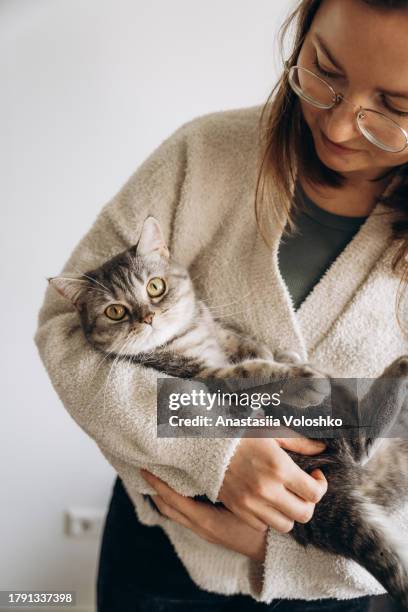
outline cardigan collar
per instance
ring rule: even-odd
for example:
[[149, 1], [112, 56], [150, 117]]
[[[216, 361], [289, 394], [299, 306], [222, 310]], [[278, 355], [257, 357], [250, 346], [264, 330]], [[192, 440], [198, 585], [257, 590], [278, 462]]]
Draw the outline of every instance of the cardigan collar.
[[[250, 289], [258, 294], [260, 305], [252, 314], [252, 318], [256, 318], [255, 328], [264, 330], [263, 340], [272, 347], [287, 350], [295, 350], [304, 360], [309, 355], [330, 331], [330, 329], [364, 283], [377, 262], [391, 246], [392, 240], [391, 224], [393, 216], [393, 211], [379, 203], [344, 250], [330, 266], [303, 302], [296, 312], [288, 289], [279, 270], [278, 251], [282, 230], [277, 230], [272, 237], [272, 250], [267, 246], [257, 230], [255, 235], [252, 256], [249, 265], [249, 273], [242, 276], [241, 281], [248, 279]], [[395, 186], [399, 178], [395, 176], [382, 195], [387, 195]]]

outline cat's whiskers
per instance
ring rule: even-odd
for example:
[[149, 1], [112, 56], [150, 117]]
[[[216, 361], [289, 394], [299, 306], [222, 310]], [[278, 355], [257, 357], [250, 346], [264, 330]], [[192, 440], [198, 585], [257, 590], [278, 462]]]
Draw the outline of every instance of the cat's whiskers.
[[247, 309], [240, 311], [235, 311], [228, 313], [224, 313], [220, 314], [214, 313], [214, 317], [216, 320], [220, 320], [238, 315], [248, 313], [250, 309], [247, 308]]
[[[90, 382], [92, 381], [97, 372], [105, 361], [112, 355], [112, 353], [117, 352], [116, 347], [116, 346], [120, 341], [119, 339], [114, 341], [112, 349], [106, 353], [102, 359], [97, 366], [91, 379], [90, 378]], [[120, 349], [121, 348], [117, 349], [120, 350]]]
[[[112, 294], [110, 291], [109, 293], [106, 291], [97, 287], [92, 287], [91, 291], [96, 293], [101, 294], [108, 300], [111, 300], [112, 298]], [[87, 280], [86, 282], [88, 282]]]
[[67, 280], [71, 280], [75, 282], [81, 282], [89, 285], [89, 281], [91, 281], [95, 283], [95, 284], [99, 284], [102, 288], [102, 289], [96, 286], [92, 287], [92, 291], [98, 292], [99, 293], [105, 296], [107, 296], [111, 297], [112, 293], [100, 283], [85, 274], [83, 274], [79, 271], [78, 270], [78, 274], [82, 274], [80, 275], [85, 276], [87, 280], [75, 277], [71, 278], [61, 274], [61, 278], [63, 278]]
[[[63, 278], [61, 279], [72, 281], [76, 283], [78, 283], [78, 282], [87, 284], [89, 287], [89, 280], [87, 280], [75, 277], [70, 277], [63, 275], [62, 275], [57, 278]], [[102, 289], [97, 288], [99, 287], [94, 287], [93, 286], [92, 291], [98, 292], [106, 296], [107, 295], [107, 291]]]
[[195, 276], [196, 277], [191, 277], [190, 275], [190, 278], [191, 282], [193, 283], [198, 279], [202, 277], [204, 273], [201, 273]]
[[207, 305], [207, 308], [212, 312], [219, 309], [224, 308], [233, 304], [236, 304], [242, 302], [252, 294], [252, 290], [239, 299], [228, 302], [222, 304], [211, 306]]
[[[201, 258], [202, 263], [208, 262], [207, 263], [207, 266], [211, 264], [208, 263], [209, 262], [213, 261], [213, 257], [212, 254], [208, 254], [208, 253], [204, 255]], [[197, 278], [199, 278], [206, 274], [206, 272], [205, 270], [202, 272], [198, 274], [193, 278], [192, 279], [190, 271], [188, 268], [188, 272], [193, 283]]]
[[145, 360], [146, 363], [150, 361], [148, 360], [151, 359], [155, 360], [154, 354], [156, 349], [154, 348], [150, 350], [143, 353], [148, 357]]
[[77, 273], [84, 277], [88, 279], [92, 282], [99, 285], [105, 290], [109, 293], [110, 293], [109, 289], [99, 281], [98, 281], [92, 277], [85, 273], [80, 271], [79, 269], [75, 268]]
[[62, 278], [66, 280], [71, 280], [77, 282], [89, 283], [88, 282], [87, 280], [74, 277], [68, 277], [64, 275], [60, 275], [59, 278]]

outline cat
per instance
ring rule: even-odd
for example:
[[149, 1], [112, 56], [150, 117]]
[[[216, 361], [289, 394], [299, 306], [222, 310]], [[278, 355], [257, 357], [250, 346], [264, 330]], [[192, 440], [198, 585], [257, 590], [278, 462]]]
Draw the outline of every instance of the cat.
[[[203, 301], [197, 298], [190, 275], [186, 269], [172, 260], [158, 221], [150, 216], [144, 221], [138, 243], [113, 257], [94, 270], [90, 270], [78, 277], [59, 276], [48, 279], [51, 285], [76, 308], [85, 337], [95, 349], [111, 358], [140, 364], [179, 378], [218, 379], [303, 380], [302, 393], [296, 394], [291, 403], [300, 407], [319, 404], [330, 394], [339, 412], [345, 413], [355, 405], [356, 398], [350, 389], [337, 383], [291, 353], [273, 354], [269, 347], [245, 334], [237, 326], [217, 320]], [[408, 420], [403, 409], [408, 383], [408, 357], [400, 357], [373, 384], [361, 403], [362, 421], [376, 426], [376, 434], [323, 439], [327, 450], [313, 457], [289, 453], [298, 465], [308, 473], [317, 468], [323, 469], [329, 484], [327, 493], [317, 505], [312, 519], [306, 524], [295, 523], [290, 535], [304, 546], [311, 544], [321, 549], [353, 559], [368, 570], [390, 594], [408, 607], [408, 542], [401, 542], [400, 534], [393, 532], [388, 515], [408, 496], [408, 441], [382, 438], [393, 424]]]
[[267, 346], [243, 333], [233, 324], [221, 324], [202, 300], [198, 300], [188, 270], [171, 260], [159, 223], [153, 216], [145, 219], [138, 244], [114, 257], [95, 270], [88, 271], [79, 278], [61, 276], [48, 279], [51, 285], [77, 308], [86, 338], [95, 349], [110, 356], [140, 364], [179, 378], [194, 378], [239, 379], [254, 378], [271, 379], [306, 378], [304, 402], [308, 405], [319, 403], [330, 389], [325, 376], [307, 364], [301, 364], [293, 353], [280, 353], [277, 361]]

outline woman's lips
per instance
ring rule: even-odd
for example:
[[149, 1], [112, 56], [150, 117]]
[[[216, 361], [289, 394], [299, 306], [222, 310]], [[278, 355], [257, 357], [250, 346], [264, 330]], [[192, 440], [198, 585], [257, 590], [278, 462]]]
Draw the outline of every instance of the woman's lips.
[[354, 149], [333, 143], [330, 139], [327, 138], [323, 132], [321, 132], [321, 134], [322, 140], [325, 146], [331, 151], [338, 154], [350, 154], [358, 152], [360, 152], [356, 149]]

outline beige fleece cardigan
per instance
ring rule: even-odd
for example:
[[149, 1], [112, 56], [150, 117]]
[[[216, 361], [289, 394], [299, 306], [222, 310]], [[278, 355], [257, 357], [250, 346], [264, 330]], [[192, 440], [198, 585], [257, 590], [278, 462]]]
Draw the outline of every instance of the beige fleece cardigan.
[[[339, 377], [374, 377], [397, 356], [407, 352], [407, 344], [396, 322], [394, 300], [398, 284], [389, 267], [395, 246], [390, 239], [390, 217], [380, 204], [295, 313], [287, 288], [278, 269], [277, 250], [281, 233], [276, 230], [272, 252], [266, 246], [257, 230], [254, 213], [254, 193], [260, 156], [258, 122], [261, 106], [206, 115], [183, 125], [148, 158], [113, 199], [102, 210], [95, 223], [74, 250], [62, 272], [76, 274], [96, 266], [137, 241], [143, 220], [150, 214], [159, 219], [174, 258], [189, 268], [199, 295], [220, 314], [272, 347], [292, 350]], [[156, 439], [156, 379], [158, 375], [154, 370], [121, 362], [114, 371], [84, 340], [75, 310], [51, 288], [47, 289], [35, 341], [54, 387], [70, 415], [95, 440], [103, 454], [119, 474], [135, 506], [138, 517], [145, 524], [162, 526], [194, 581], [204, 589], [226, 594], [245, 593], [267, 603], [274, 598], [348, 598], [384, 592], [379, 583], [357, 564], [312, 548], [304, 549], [288, 536], [269, 530], [265, 565], [258, 564], [239, 554], [202, 540], [189, 530], [157, 514], [140, 494], [153, 492], [139, 475], [139, 467], [147, 468], [185, 495], [205, 494], [215, 502], [229, 462], [240, 440], [228, 439]], [[406, 515], [399, 517], [399, 528], [406, 528]]]

